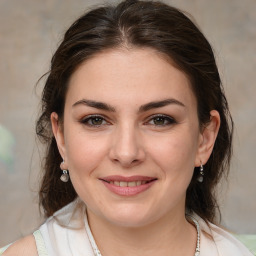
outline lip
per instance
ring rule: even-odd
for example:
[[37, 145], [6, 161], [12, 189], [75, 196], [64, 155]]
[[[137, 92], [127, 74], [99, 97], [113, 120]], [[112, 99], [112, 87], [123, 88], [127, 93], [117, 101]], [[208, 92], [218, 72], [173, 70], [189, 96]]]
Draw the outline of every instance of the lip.
[[[123, 196], [134, 196], [143, 192], [150, 188], [155, 182], [158, 179], [154, 177], [145, 176], [141, 176], [135, 175], [137, 176], [124, 177], [126, 176], [112, 175], [114, 176], [109, 176], [98, 179], [102, 181], [102, 182], [106, 187], [108, 189], [112, 192], [118, 195]], [[113, 182], [116, 181], [120, 182], [122, 181], [127, 182], [142, 181], [146, 181], [147, 183], [132, 187], [121, 187], [109, 182]]]
[[137, 175], [135, 176], [131, 176], [127, 177], [118, 175], [111, 175], [113, 176], [109, 176], [101, 178], [99, 179], [101, 180], [109, 182], [113, 181], [117, 181], [121, 182], [119, 181], [131, 182], [140, 180], [143, 181], [149, 181], [158, 179], [156, 177], [142, 176]]

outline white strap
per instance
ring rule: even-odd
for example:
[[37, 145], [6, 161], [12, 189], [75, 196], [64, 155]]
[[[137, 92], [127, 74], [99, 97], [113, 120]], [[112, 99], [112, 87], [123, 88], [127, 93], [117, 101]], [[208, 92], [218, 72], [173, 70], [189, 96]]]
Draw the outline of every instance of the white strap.
[[40, 231], [41, 230], [36, 230], [33, 234], [35, 239], [37, 248], [38, 256], [48, 256], [48, 255], [45, 245], [42, 235]]
[[2, 248], [0, 248], [0, 255], [2, 255], [8, 248], [11, 244], [8, 245]]

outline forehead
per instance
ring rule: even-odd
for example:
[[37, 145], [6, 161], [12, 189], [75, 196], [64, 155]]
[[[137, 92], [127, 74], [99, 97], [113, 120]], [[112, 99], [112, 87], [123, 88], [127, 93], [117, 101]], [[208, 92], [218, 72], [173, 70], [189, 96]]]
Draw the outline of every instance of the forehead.
[[81, 97], [88, 98], [95, 100], [118, 102], [122, 101], [124, 103], [131, 100], [143, 103], [169, 97], [175, 97], [186, 102], [191, 101], [191, 104], [195, 103], [194, 95], [192, 91], [190, 82], [186, 74], [175, 67], [170, 60], [162, 54], [150, 48], [144, 49], [114, 49], [106, 51], [96, 55], [90, 59], [81, 64], [71, 77], [69, 85], [69, 89], [67, 95], [67, 100], [75, 101], [81, 99]]

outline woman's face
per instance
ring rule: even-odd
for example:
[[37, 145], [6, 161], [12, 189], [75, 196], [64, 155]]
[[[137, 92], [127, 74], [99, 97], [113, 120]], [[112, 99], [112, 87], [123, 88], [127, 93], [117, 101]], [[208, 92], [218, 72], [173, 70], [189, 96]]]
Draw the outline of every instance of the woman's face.
[[61, 155], [64, 159], [74, 187], [79, 196], [87, 205], [89, 214], [106, 221], [119, 225], [135, 227], [148, 224], [163, 218], [173, 216], [177, 213], [184, 213], [186, 190], [191, 180], [195, 165], [199, 167], [201, 159], [201, 150], [203, 142], [203, 136], [200, 132], [197, 114], [197, 104], [188, 79], [185, 74], [163, 59], [160, 54], [151, 49], [138, 49], [126, 50], [111, 50], [101, 53], [82, 64], [72, 76], [67, 94], [64, 112], [64, 132], [57, 122], [57, 114], [52, 114], [52, 120], [53, 128]]

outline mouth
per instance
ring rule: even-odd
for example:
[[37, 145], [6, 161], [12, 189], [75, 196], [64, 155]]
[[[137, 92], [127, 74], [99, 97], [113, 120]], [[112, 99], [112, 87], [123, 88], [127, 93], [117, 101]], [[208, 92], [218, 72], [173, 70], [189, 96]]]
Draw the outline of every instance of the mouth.
[[154, 180], [146, 181], [141, 180], [128, 182], [124, 181], [110, 181], [102, 180], [110, 184], [120, 187], [134, 187], [143, 185], [151, 182], [155, 180], [154, 178]]
[[109, 176], [107, 177], [102, 178], [98, 179], [101, 180], [106, 187], [112, 192], [119, 195], [124, 196], [131, 196], [136, 195], [143, 192], [152, 186], [157, 180], [158, 179], [154, 177], [140, 176], [133, 176], [129, 177], [117, 176]]

